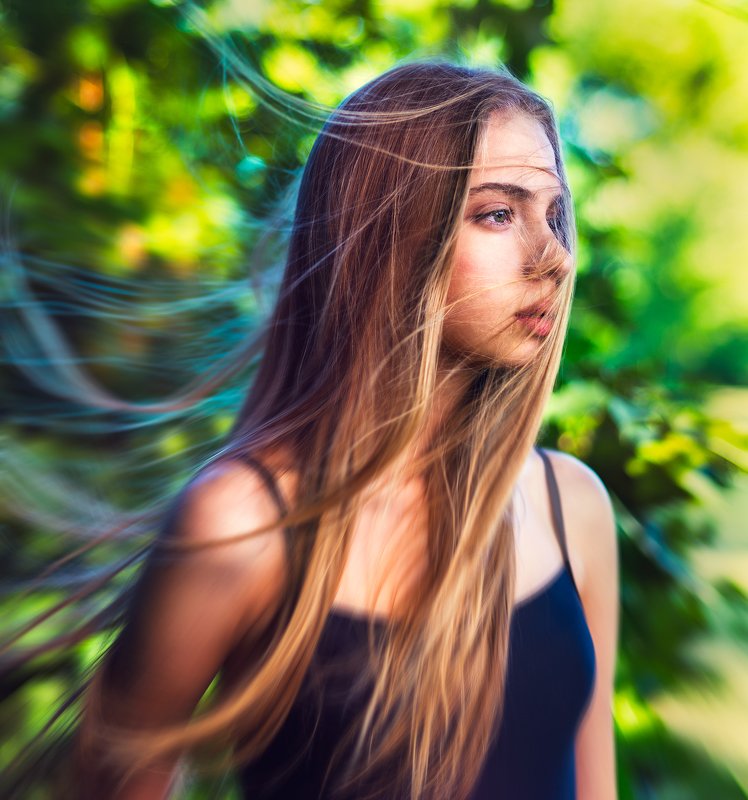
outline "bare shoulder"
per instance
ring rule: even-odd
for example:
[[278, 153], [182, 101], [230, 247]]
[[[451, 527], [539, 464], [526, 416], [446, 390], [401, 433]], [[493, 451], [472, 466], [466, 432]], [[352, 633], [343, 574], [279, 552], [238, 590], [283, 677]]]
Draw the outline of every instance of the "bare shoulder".
[[611, 506], [609, 494], [601, 478], [593, 469], [577, 457], [565, 452], [544, 448], [550, 457], [563, 499], [567, 498], [575, 500], [574, 504], [578, 505], [580, 500], [588, 501], [593, 503], [593, 512], [600, 512], [601, 507]]
[[610, 495], [600, 476], [589, 466], [573, 455], [552, 449], [546, 449], [558, 482], [571, 561], [582, 594], [595, 575], [601, 579], [610, 578], [617, 567], [617, 547], [615, 517]]
[[[227, 459], [211, 464], [190, 480], [175, 498], [163, 534], [165, 538], [195, 549], [195, 555], [206, 570], [212, 570], [217, 578], [217, 588], [222, 585], [235, 593], [235, 599], [245, 604], [243, 619], [259, 621], [272, 614], [283, 594], [287, 569], [286, 547], [283, 530], [274, 524], [279, 516], [278, 505], [268, 485], [256, 469], [235, 459]], [[238, 596], [237, 587], [244, 587]]]

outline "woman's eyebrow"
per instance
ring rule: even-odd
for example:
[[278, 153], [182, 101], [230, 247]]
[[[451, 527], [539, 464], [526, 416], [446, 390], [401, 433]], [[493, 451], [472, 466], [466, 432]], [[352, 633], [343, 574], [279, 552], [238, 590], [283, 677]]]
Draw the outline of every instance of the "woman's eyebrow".
[[[518, 184], [489, 182], [471, 188], [469, 191], [470, 196], [491, 191], [500, 192], [515, 199], [523, 201], [533, 201], [537, 198], [538, 193]], [[562, 193], [560, 190], [554, 199], [555, 202]]]

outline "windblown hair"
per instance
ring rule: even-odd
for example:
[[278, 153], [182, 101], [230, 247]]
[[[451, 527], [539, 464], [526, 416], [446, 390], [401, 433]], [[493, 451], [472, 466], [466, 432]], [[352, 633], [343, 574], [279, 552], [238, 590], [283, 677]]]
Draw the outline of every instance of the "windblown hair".
[[[91, 722], [90, 736], [110, 738], [125, 762], [155, 760], [169, 753], [198, 751], [205, 743], [233, 741], [232, 764], [258, 757], [282, 724], [301, 687], [338, 587], [367, 488], [422, 440], [441, 383], [463, 375], [464, 395], [444, 416], [408, 468], [422, 479], [427, 503], [427, 563], [401, 605], [403, 613], [371, 647], [372, 696], [363, 716], [342, 742], [330, 782], [338, 790], [364, 785], [389, 797], [466, 798], [474, 784], [502, 714], [514, 583], [514, 504], [518, 475], [539, 435], [543, 412], [558, 373], [573, 291], [574, 272], [560, 272], [576, 248], [573, 217], [553, 112], [548, 103], [505, 70], [480, 69], [433, 59], [399, 64], [351, 94], [327, 119], [312, 148], [301, 178], [283, 276], [276, 303], [256, 340], [262, 358], [229, 434], [205, 465], [235, 457], [284, 453], [282, 470], [299, 475], [298, 488], [276, 525], [284, 527], [288, 552], [287, 591], [273, 623], [272, 640], [239, 687], [182, 725], [129, 737]], [[484, 145], [488, 119], [523, 114], [539, 122], [555, 152], [555, 167], [564, 188], [555, 239], [525, 242], [527, 281], [549, 279], [555, 288], [553, 329], [527, 363], [500, 363], [476, 352], [455, 352], [442, 338], [457, 237], [466, 208], [469, 173]], [[88, 701], [95, 708], [99, 682], [91, 682]], [[385, 774], [398, 791], [378, 782]]]

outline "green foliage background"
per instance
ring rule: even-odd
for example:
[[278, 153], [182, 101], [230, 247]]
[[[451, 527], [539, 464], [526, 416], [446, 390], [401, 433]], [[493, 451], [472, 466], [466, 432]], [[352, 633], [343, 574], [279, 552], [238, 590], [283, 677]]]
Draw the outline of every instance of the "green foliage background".
[[[578, 214], [580, 255], [573, 319], [557, 391], [548, 412], [546, 444], [574, 453], [599, 473], [613, 497], [618, 519], [622, 572], [622, 624], [615, 707], [620, 798], [747, 798], [748, 790], [748, 686], [743, 671], [748, 624], [748, 544], [745, 537], [747, 451], [748, 295], [743, 256], [748, 250], [748, 68], [748, 5], [739, 2], [458, 0], [293, 2], [289, 0], [224, 0], [205, 7], [210, 20], [260, 73], [286, 92], [330, 105], [402, 58], [444, 54], [487, 66], [502, 61], [553, 101], [559, 116]], [[111, 279], [142, 278], [144, 303], [160, 280], [190, 288], [197, 281], [230, 281], [242, 276], [275, 200], [283, 196], [313, 141], [313, 133], [274, 116], [231, 74], [175, 4], [163, 0], [21, 0], [0, 5], [0, 188], [15, 247], [28, 257], [70, 266], [57, 279], [74, 281], [76, 265]], [[146, 331], [69, 317], [64, 329], [104, 384], [131, 399], [164, 396], [187, 378], [178, 368], [146, 371], [184, 343], [185, 328], [170, 332], [168, 319], [151, 322], [167, 336], [157, 351]], [[96, 651], [101, 639], [91, 641], [2, 680], [0, 767], [38, 730], [49, 706]], [[134, 448], [146, 434], [170, 457], [200, 449], [201, 434], [224, 427], [232, 409], [219, 407], [187, 436], [173, 428], [120, 432], [114, 440], [82, 442], [4, 417], [3, 442], [55, 457], [109, 447]], [[19, 522], [11, 508], [2, 510], [3, 584], [9, 588], [59, 552], [43, 528]], [[17, 598], [4, 592], [4, 633], [56, 600], [54, 593]], [[35, 393], [18, 370], [3, 370], [0, 390], [16, 404]], [[100, 356], [116, 351], [144, 365], [139, 378], [119, 371]], [[117, 488], [124, 504], [141, 490], [125, 479]], [[259, 307], [235, 308], [251, 322]], [[41, 778], [37, 797], [55, 796]]]

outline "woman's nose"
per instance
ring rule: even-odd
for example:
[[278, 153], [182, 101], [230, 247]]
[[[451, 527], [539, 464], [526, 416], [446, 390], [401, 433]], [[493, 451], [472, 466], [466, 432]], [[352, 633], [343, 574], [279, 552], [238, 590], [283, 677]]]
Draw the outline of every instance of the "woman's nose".
[[553, 279], [559, 285], [574, 268], [574, 261], [570, 251], [552, 229], [546, 224], [544, 229], [534, 231], [534, 244], [529, 254], [528, 269], [539, 278]]
[[571, 253], [562, 243], [559, 243], [560, 256], [556, 272], [559, 279], [563, 279], [570, 273], [571, 273], [574, 267], [574, 260]]

